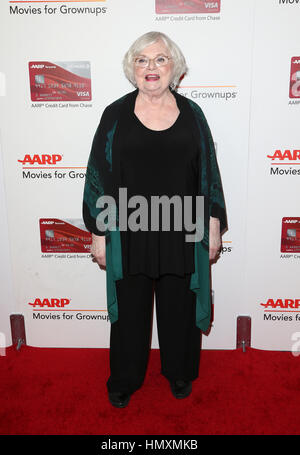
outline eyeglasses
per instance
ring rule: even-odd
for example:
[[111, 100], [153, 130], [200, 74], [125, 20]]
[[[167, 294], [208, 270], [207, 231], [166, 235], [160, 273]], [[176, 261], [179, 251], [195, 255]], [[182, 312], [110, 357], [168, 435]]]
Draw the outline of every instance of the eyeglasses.
[[153, 61], [157, 67], [162, 66], [164, 66], [168, 64], [170, 59], [172, 59], [172, 57], [164, 56], [165, 55], [162, 55], [158, 56], [153, 59], [149, 59], [149, 58], [144, 56], [140, 56], [134, 59], [135, 66], [144, 68], [148, 66], [151, 61]]

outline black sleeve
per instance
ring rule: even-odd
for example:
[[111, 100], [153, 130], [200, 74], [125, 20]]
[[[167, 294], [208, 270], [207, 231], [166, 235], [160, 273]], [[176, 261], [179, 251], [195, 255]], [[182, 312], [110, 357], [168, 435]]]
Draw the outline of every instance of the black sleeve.
[[108, 131], [109, 133], [107, 109], [106, 107], [102, 115], [94, 136], [88, 161], [84, 188], [82, 212], [84, 223], [88, 231], [100, 236], [105, 236], [105, 231], [101, 231], [97, 228], [96, 219], [102, 208], [97, 208], [96, 205], [97, 201], [100, 196], [105, 195], [105, 191], [110, 172], [109, 152], [111, 155], [111, 145], [109, 142]]

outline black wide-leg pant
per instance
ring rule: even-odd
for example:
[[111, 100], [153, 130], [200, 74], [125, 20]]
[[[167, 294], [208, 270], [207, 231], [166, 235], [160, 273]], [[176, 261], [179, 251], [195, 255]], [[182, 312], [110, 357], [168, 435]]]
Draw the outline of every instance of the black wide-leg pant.
[[158, 340], [160, 349], [161, 367], [161, 372], [168, 380], [195, 380], [198, 376], [201, 342], [201, 330], [195, 325], [196, 315], [196, 295], [189, 288], [191, 274], [187, 274], [183, 277], [171, 274], [165, 274], [155, 280], [143, 274], [126, 275], [122, 280], [115, 281], [118, 301], [118, 320], [111, 324], [110, 339], [110, 376], [107, 382], [108, 392], [119, 392], [132, 393], [141, 387], [145, 377], [151, 345], [151, 341], [153, 310], [153, 293], [155, 292]]

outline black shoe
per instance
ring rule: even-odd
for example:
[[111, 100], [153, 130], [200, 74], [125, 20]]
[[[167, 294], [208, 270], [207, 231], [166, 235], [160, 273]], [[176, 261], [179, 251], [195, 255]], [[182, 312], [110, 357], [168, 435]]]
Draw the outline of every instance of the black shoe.
[[131, 395], [127, 393], [121, 392], [109, 392], [108, 394], [110, 403], [114, 406], [120, 408], [126, 407], [128, 404], [130, 400]]
[[191, 394], [192, 388], [192, 382], [190, 381], [181, 380], [177, 380], [175, 381], [170, 381], [170, 384], [171, 390], [174, 396], [178, 399], [184, 398]]

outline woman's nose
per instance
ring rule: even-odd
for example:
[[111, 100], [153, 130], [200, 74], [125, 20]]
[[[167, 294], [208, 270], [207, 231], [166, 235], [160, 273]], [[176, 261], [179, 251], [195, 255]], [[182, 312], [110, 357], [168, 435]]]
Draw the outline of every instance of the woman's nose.
[[148, 68], [151, 69], [155, 69], [156, 67], [155, 62], [154, 64], [154, 59], [149, 59], [149, 61]]

